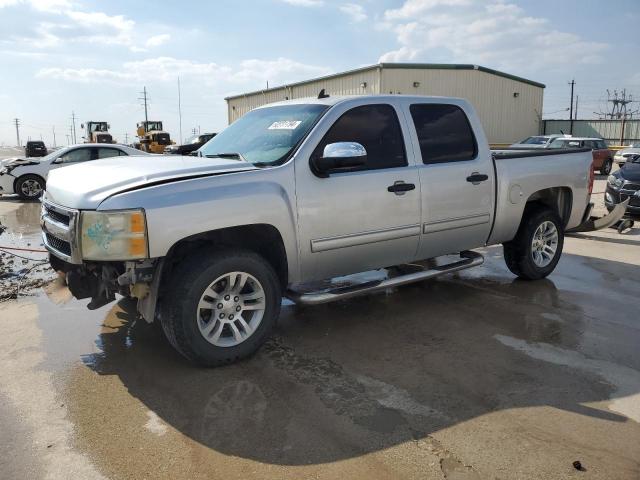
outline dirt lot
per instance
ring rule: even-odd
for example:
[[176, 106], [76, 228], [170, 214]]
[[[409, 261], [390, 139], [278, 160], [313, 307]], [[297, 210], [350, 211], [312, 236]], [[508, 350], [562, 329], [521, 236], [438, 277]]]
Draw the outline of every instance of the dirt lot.
[[[381, 294], [308, 309], [286, 304], [275, 337], [252, 359], [230, 367], [208, 370], [193, 368], [170, 348], [158, 328], [135, 319], [135, 306], [125, 299], [92, 312], [85, 308], [86, 301], [71, 300], [55, 281], [46, 292], [37, 286], [54, 276], [47, 270], [23, 276], [34, 283], [0, 305], [0, 478], [97, 479], [393, 478], [502, 479], [639, 479], [640, 469], [640, 228], [619, 236], [614, 230], [568, 238], [558, 269], [548, 280], [530, 283], [518, 281], [504, 267], [501, 247], [485, 248], [486, 266]], [[38, 249], [38, 204], [0, 198], [0, 222], [8, 228], [0, 237], [0, 245]], [[4, 268], [16, 273], [36, 263], [16, 259], [9, 269], [3, 256]], [[16, 286], [16, 275], [8, 275], [2, 291]], [[583, 472], [571, 466], [579, 459]], [[41, 260], [42, 253], [24, 254]], [[605, 188], [601, 179], [595, 191]]]

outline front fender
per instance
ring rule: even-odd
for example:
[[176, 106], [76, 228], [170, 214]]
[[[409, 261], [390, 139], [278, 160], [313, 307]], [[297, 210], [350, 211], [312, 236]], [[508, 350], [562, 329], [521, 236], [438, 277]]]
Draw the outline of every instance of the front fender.
[[293, 169], [290, 165], [254, 171], [248, 171], [179, 181], [137, 189], [112, 196], [102, 202], [97, 210], [145, 208], [148, 232], [150, 258], [165, 257], [172, 246], [181, 240], [202, 233], [232, 227], [256, 224], [268, 224], [277, 229], [282, 237], [287, 257], [289, 279], [296, 282], [299, 277], [299, 267], [297, 243]]

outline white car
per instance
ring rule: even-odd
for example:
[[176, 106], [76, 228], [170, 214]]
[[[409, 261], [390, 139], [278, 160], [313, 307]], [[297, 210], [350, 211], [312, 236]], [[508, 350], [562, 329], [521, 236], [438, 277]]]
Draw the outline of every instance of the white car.
[[46, 180], [50, 170], [87, 161], [119, 156], [148, 155], [144, 152], [124, 145], [112, 144], [78, 144], [59, 149], [42, 158], [15, 158], [2, 160], [0, 167], [0, 194], [17, 194], [24, 199], [34, 199], [40, 197], [45, 188]]
[[553, 134], [551, 135], [543, 135], [531, 136], [519, 142], [513, 144], [508, 148], [521, 149], [537, 149], [548, 148], [552, 141], [558, 138], [564, 138], [571, 137], [571, 135], [559, 134]]
[[635, 143], [617, 151], [614, 156], [614, 160], [617, 164], [622, 165], [630, 158], [640, 155], [640, 143]]

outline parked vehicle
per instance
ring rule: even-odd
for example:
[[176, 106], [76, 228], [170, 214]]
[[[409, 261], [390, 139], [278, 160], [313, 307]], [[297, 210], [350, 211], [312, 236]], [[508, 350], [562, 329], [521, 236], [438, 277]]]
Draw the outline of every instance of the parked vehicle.
[[[588, 204], [593, 183], [591, 151], [585, 149], [491, 153], [477, 114], [465, 99], [394, 95], [307, 99], [283, 102], [257, 108], [230, 125], [199, 150], [199, 157], [162, 156], [131, 161], [115, 158], [52, 172], [43, 201], [43, 239], [54, 269], [65, 273], [68, 286], [75, 298], [92, 298], [87, 307], [95, 309], [115, 299], [115, 293], [137, 298], [140, 315], [150, 322], [158, 318], [170, 343], [189, 360], [208, 366], [230, 363], [255, 352], [269, 335], [277, 319], [283, 295], [300, 304], [317, 304], [393, 287], [480, 265], [484, 257], [468, 249], [503, 243], [505, 263], [516, 276], [529, 280], [543, 279], [554, 270], [562, 252], [565, 230], [579, 226], [591, 211]], [[460, 254], [453, 262], [347, 288], [312, 289], [314, 281], [447, 255]]]
[[614, 156], [614, 161], [619, 165], [624, 164], [630, 157], [634, 157], [640, 154], [640, 143], [636, 143], [630, 145], [627, 147], [617, 151]]
[[142, 121], [137, 124], [137, 135], [139, 139], [138, 143], [135, 144], [135, 148], [145, 152], [163, 154], [166, 147], [175, 143], [171, 141], [169, 133], [163, 130], [163, 125], [162, 121]]
[[86, 124], [82, 124], [81, 128], [86, 128], [85, 143], [106, 143], [108, 144], [115, 143], [112, 136], [109, 132], [110, 125], [106, 122], [100, 121], [87, 121]]
[[558, 134], [554, 134], [552, 135], [543, 135], [531, 136], [519, 142], [513, 144], [508, 148], [521, 149], [529, 149], [548, 148], [551, 142], [557, 138], [566, 138], [571, 137], [570, 135]]
[[[58, 149], [40, 160], [26, 159], [10, 159], [2, 163], [0, 170], [0, 194], [17, 194], [23, 199], [34, 199], [40, 197], [45, 188], [47, 177], [50, 170], [92, 160], [121, 156], [140, 155], [141, 151], [122, 145], [86, 144], [80, 144]], [[78, 182], [81, 183], [87, 179], [78, 178]]]
[[171, 154], [188, 155], [197, 150], [201, 147], [217, 134], [215, 133], [207, 133], [190, 136], [182, 145], [170, 145], [164, 148], [164, 154]]
[[619, 203], [629, 200], [627, 208], [627, 215], [634, 220], [640, 220], [640, 152], [632, 156], [629, 156], [621, 168], [609, 176], [607, 180], [607, 185], [605, 193], [605, 206], [611, 212]]
[[608, 148], [604, 140], [597, 138], [592, 138], [572, 137], [570, 138], [557, 138], [552, 141], [548, 148], [552, 149], [581, 148], [587, 148], [592, 150], [593, 156], [593, 166], [594, 170], [599, 170], [602, 175], [608, 175], [611, 171], [613, 164], [613, 153]]
[[47, 150], [45, 145], [43, 141], [27, 141], [25, 148], [25, 157], [43, 157], [47, 155]]

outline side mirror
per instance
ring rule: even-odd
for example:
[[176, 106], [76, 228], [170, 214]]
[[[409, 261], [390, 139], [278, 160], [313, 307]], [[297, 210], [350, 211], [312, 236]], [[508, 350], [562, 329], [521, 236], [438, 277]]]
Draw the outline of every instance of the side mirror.
[[324, 178], [328, 177], [330, 173], [366, 165], [367, 153], [364, 147], [360, 144], [356, 142], [337, 142], [325, 146], [322, 157], [312, 159], [310, 163], [313, 172], [318, 176]]

